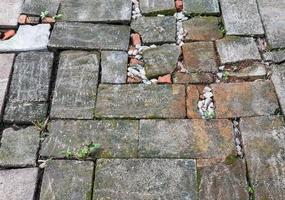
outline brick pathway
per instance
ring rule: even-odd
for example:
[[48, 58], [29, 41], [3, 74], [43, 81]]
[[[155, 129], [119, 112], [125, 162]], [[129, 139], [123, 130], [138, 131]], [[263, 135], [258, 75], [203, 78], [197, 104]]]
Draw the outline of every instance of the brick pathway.
[[0, 194], [0, 200], [101, 200], [105, 199], [132, 200], [162, 199], [173, 200], [285, 200], [285, 123], [283, 114], [285, 110], [285, 0], [66, 0], [2, 0], [0, 4]]

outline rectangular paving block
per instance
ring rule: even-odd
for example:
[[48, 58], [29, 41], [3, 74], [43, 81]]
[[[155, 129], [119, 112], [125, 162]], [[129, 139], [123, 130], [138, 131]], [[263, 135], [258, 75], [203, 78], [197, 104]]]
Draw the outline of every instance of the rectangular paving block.
[[21, 12], [21, 10], [24, 0], [1, 0], [0, 13], [0, 28], [12, 27], [14, 27], [16, 28], [18, 22], [18, 18]]
[[281, 115], [277, 117], [271, 116], [266, 116], [262, 117], [241, 119], [240, 128], [243, 140], [245, 155], [248, 167], [249, 176], [255, 192], [255, 199], [269, 199], [271, 200], [284, 199], [285, 195], [285, 164], [284, 160], [285, 144], [285, 135], [284, 120]]
[[72, 200], [79, 199], [85, 200], [91, 199], [92, 195], [92, 179], [93, 173], [94, 163], [90, 161], [82, 161], [60, 160], [53, 160], [47, 162], [47, 166], [44, 172], [40, 196], [40, 200], [61, 199], [74, 199]]
[[191, 73], [175, 72], [173, 78], [173, 83], [180, 84], [195, 84], [202, 83], [207, 84], [212, 83], [216, 80], [214, 80], [214, 75], [211, 73], [198, 73], [200, 72], [195, 73]]
[[99, 73], [99, 67], [100, 57], [99, 53], [95, 52], [73, 51], [65, 51], [60, 54], [59, 64], [58, 67], [56, 83], [53, 96], [51, 111], [51, 118], [57, 118], [80, 119], [93, 119], [93, 112], [95, 105], [95, 100], [98, 81]]
[[38, 15], [38, 17], [41, 13], [42, 12], [48, 11], [48, 16], [50, 16], [52, 17], [56, 15], [58, 11], [61, 0], [25, 0], [24, 5], [23, 3], [22, 13], [32, 15]]
[[267, 115], [274, 115], [279, 108], [278, 102], [273, 85], [271, 81], [267, 81], [259, 80], [260, 81], [249, 82], [235, 83], [215, 84], [211, 85], [213, 92], [216, 109], [216, 118], [224, 118], [245, 117]]
[[54, 26], [48, 46], [51, 48], [60, 49], [75, 49], [98, 50], [121, 50], [126, 51], [129, 45], [130, 31], [130, 27], [125, 25], [114, 25], [102, 24], [80, 23], [75, 22], [71, 23], [59, 22]]
[[284, 64], [282, 65], [277, 65], [273, 66], [273, 72], [271, 78], [271, 79], [273, 83], [279, 100], [281, 108], [283, 113], [285, 113], [285, 66]]
[[95, 117], [98, 118], [185, 118], [186, 114], [185, 105], [185, 87], [182, 85], [146, 85], [140, 84], [136, 85], [132, 84], [124, 85], [103, 85], [99, 85], [98, 93], [95, 112]]
[[176, 11], [175, 5], [173, 0], [140, 0], [140, 9], [143, 15], [155, 15], [159, 14], [170, 15], [174, 14]]
[[40, 155], [46, 157], [52, 157], [61, 158], [65, 157], [65, 153], [68, 149], [75, 154], [84, 144], [87, 145], [91, 143], [97, 144], [101, 145], [100, 151], [95, 155], [91, 157], [100, 158], [128, 158], [137, 157], [138, 151], [138, 121], [130, 120], [105, 120], [95, 121], [91, 120], [85, 121], [79, 120], [81, 121], [68, 120], [64, 121], [61, 120], [57, 121], [52, 121], [49, 126], [49, 135], [42, 144]]
[[217, 0], [183, 0], [183, 8], [184, 12], [188, 15], [199, 14], [218, 15], [220, 12], [219, 5], [219, 1]]
[[224, 23], [227, 35], [260, 35], [264, 34], [264, 30], [263, 29], [262, 24], [257, 5], [256, 0], [220, 0], [223, 18]]
[[196, 120], [183, 119], [179, 120], [140, 120], [139, 156], [141, 157], [148, 158], [206, 158], [224, 158], [233, 153], [235, 150], [232, 134], [232, 124], [230, 120], [213, 120], [209, 121], [201, 120]]
[[196, 174], [196, 161], [188, 159], [183, 160], [179, 159], [130, 159], [126, 160], [116, 159], [109, 160], [103, 159], [99, 159], [97, 162], [95, 174], [95, 182], [93, 196], [93, 200], [108, 199], [126, 200], [141, 199], [197, 199], [196, 184], [197, 179]]
[[285, 50], [279, 49], [281, 50], [272, 51], [268, 51], [263, 54], [263, 57], [265, 61], [270, 61], [274, 63], [281, 63], [285, 61]]

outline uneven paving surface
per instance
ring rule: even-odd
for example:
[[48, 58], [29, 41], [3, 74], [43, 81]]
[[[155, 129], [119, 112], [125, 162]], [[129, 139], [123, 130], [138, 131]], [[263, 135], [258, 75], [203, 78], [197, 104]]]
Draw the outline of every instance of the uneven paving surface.
[[2, 0], [0, 4], [0, 200], [140, 200], [164, 199], [169, 200], [285, 200], [285, 194], [285, 58], [285, 0], [279, 0], [73, 0]]

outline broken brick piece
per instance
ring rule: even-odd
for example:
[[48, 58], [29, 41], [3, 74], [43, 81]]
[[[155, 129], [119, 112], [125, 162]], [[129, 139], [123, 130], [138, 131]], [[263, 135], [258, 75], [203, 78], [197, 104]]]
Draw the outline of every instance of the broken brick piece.
[[7, 40], [14, 36], [16, 33], [16, 31], [14, 30], [9, 30], [3, 33], [3, 37], [2, 40]]
[[20, 15], [18, 21], [19, 24], [25, 24], [27, 19], [27, 15]]
[[139, 34], [137, 33], [133, 33], [132, 35], [131, 33], [132, 44], [133, 46], [140, 45], [141, 45], [141, 39]]
[[181, 0], [176, 0], [175, 3], [176, 9], [179, 13], [180, 12], [183, 10], [183, 1]]
[[40, 18], [39, 17], [29, 16], [28, 16], [26, 20], [26, 23], [29, 24], [39, 24]]
[[160, 76], [158, 79], [158, 83], [162, 83], [171, 84], [172, 83], [171, 76], [170, 74], [166, 74], [168, 75]]

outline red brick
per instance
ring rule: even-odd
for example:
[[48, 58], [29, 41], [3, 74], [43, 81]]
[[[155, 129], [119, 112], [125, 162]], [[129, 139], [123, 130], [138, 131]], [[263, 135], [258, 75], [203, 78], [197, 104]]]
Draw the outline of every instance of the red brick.
[[52, 24], [56, 22], [54, 18], [50, 17], [46, 17], [42, 19], [42, 23], [47, 23]]
[[180, 12], [183, 10], [183, 1], [181, 0], [176, 0], [175, 4], [176, 8], [177, 11]]
[[141, 45], [141, 39], [139, 34], [135, 33], [133, 34], [131, 34], [132, 44], [133, 46], [140, 45]]
[[158, 79], [158, 83], [164, 83], [171, 84], [172, 83], [171, 76], [170, 74], [166, 74], [168, 75], [160, 76]]
[[27, 15], [20, 15], [18, 21], [19, 24], [25, 24], [27, 19]]
[[16, 31], [14, 30], [9, 30], [5, 32], [4, 32], [2, 40], [7, 40], [14, 36], [16, 33]]

